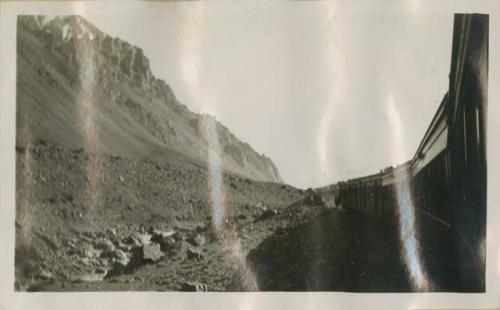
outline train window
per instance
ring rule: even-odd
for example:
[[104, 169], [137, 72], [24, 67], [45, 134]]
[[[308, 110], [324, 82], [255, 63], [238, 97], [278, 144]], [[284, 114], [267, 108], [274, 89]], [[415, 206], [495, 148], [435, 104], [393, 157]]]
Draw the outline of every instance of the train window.
[[464, 149], [464, 153], [465, 167], [467, 167], [467, 139], [466, 122], [465, 113], [465, 109], [463, 109], [463, 131]]
[[449, 179], [450, 181], [452, 177], [451, 164], [452, 158], [450, 152], [447, 152], [448, 158], [447, 168], [448, 168]]
[[448, 156], [449, 158], [448, 153], [449, 152], [445, 152], [444, 158], [445, 172], [446, 181], [448, 182], [449, 178], [448, 163], [448, 159], [449, 161]]
[[475, 111], [476, 121], [476, 132], [477, 138], [476, 136], [477, 146], [479, 150], [480, 142], [480, 130], [479, 113], [479, 107], [476, 107]]
[[366, 207], [367, 188], [366, 183], [363, 183], [362, 186], [362, 208], [365, 209]]

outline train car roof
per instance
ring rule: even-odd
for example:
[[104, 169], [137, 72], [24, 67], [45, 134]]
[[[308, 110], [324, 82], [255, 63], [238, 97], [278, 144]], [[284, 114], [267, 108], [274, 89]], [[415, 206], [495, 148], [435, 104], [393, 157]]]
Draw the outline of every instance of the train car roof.
[[420, 154], [428, 143], [430, 138], [440, 123], [444, 120], [446, 120], [446, 113], [445, 108], [448, 102], [448, 91], [444, 96], [437, 110], [432, 119], [430, 124], [425, 133], [411, 161], [412, 163], [418, 160]]

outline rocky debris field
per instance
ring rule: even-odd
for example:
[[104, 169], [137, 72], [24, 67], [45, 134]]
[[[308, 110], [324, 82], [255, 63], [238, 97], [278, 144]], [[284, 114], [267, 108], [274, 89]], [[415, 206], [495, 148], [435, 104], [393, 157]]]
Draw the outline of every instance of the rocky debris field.
[[210, 178], [206, 169], [136, 160], [105, 155], [89, 154], [81, 149], [73, 150], [43, 142], [16, 148], [17, 189], [16, 238], [16, 289], [32, 291], [157, 290], [221, 291], [242, 289], [233, 279], [246, 265], [246, 254], [270, 236], [285, 234], [294, 227], [324, 213], [325, 207], [308, 203], [304, 191], [279, 183], [259, 182], [229, 174], [223, 175], [224, 210], [219, 210], [224, 221], [215, 227], [212, 215], [214, 211], [210, 201]]

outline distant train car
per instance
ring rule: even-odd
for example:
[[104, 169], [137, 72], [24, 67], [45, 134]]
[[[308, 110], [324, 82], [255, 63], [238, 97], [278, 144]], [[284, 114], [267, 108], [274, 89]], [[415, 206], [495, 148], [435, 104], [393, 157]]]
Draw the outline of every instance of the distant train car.
[[401, 166], [387, 168], [375, 174], [338, 183], [338, 200], [344, 207], [373, 214], [385, 220], [394, 221], [397, 217], [398, 208], [401, 203], [401, 186], [408, 186], [408, 193], [416, 211], [417, 217], [427, 217], [435, 220], [436, 225], [446, 225], [455, 230], [472, 254], [482, 253], [483, 257], [476, 257], [481, 269], [484, 273], [484, 246], [486, 222], [486, 123], [488, 67], [488, 31], [489, 19], [487, 15], [475, 14], [455, 14], [449, 89], [440, 104], [413, 158]]

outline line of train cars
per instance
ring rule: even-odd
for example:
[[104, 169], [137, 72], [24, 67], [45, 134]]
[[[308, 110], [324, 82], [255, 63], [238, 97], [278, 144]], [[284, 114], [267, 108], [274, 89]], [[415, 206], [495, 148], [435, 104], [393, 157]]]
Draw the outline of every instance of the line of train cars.
[[476, 14], [456, 14], [454, 20], [454, 28], [449, 88], [429, 126], [413, 158], [400, 166], [387, 168], [375, 174], [338, 183], [336, 200], [344, 207], [371, 213], [386, 220], [397, 221], [401, 204], [412, 203], [420, 230], [424, 230], [422, 217], [434, 220], [424, 222], [447, 226], [454, 231], [476, 257], [484, 273], [484, 246], [486, 223], [486, 125], [488, 70], [488, 32], [489, 20], [488, 15]]

